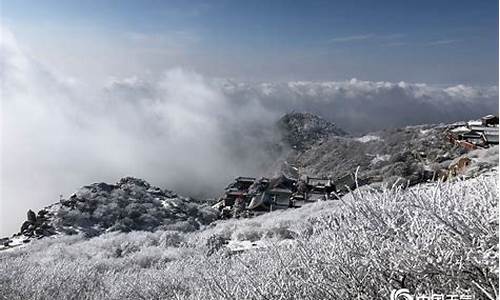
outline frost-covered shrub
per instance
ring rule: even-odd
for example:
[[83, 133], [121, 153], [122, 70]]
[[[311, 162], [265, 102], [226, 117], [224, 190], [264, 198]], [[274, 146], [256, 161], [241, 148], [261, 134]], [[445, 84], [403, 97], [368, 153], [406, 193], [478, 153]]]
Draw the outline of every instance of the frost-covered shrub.
[[53, 225], [60, 231], [69, 234], [83, 233], [87, 236], [95, 236], [107, 231], [119, 231], [123, 232], [138, 231], [154, 231], [161, 228], [165, 230], [175, 230], [186, 232], [198, 229], [200, 224], [206, 225], [217, 219], [218, 215], [217, 211], [208, 206], [193, 202], [186, 198], [179, 197], [172, 192], [151, 186], [143, 180], [128, 177], [121, 179], [115, 186], [103, 183], [98, 183], [83, 187], [68, 199], [63, 199], [59, 205]]
[[[249, 220], [233, 220], [221, 222], [199, 231], [184, 233], [167, 231], [118, 233], [108, 233], [88, 240], [79, 236], [41, 240], [17, 250], [0, 253], [0, 299], [249, 299], [388, 299], [392, 288], [408, 288], [413, 292], [425, 293], [433, 290], [437, 292], [474, 294], [476, 299], [496, 299], [498, 292], [498, 175], [486, 174], [477, 179], [425, 185], [404, 190], [398, 188], [376, 192], [368, 189], [358, 190], [339, 201], [321, 202], [295, 210], [278, 211]], [[263, 247], [236, 254], [222, 251], [228, 238], [258, 236]]]
[[183, 238], [179, 232], [173, 231], [162, 231], [160, 235], [158, 244], [162, 247], [177, 247], [183, 242]]

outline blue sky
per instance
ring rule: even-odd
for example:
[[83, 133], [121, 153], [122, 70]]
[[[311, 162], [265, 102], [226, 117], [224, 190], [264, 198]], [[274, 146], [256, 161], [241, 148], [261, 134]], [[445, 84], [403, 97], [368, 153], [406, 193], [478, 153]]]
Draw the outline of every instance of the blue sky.
[[24, 1], [2, 1], [2, 22], [31, 54], [41, 61], [70, 76], [102, 79], [108, 76], [129, 76], [153, 73], [175, 67], [189, 68], [208, 76], [260, 81], [305, 80], [345, 80], [353, 77], [366, 80], [408, 81], [441, 84], [496, 84], [498, 80], [498, 1], [297, 1]]

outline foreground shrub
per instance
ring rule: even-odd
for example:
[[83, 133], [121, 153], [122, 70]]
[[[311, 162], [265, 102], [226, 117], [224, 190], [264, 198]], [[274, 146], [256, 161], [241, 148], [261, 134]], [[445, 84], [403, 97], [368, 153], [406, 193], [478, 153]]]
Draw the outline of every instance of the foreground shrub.
[[[321, 202], [299, 209], [273, 213], [249, 220], [230, 220], [194, 233], [183, 233], [169, 231], [116, 233], [89, 239], [71, 237], [38, 242], [21, 249], [0, 254], [0, 299], [388, 299], [391, 289], [406, 288], [418, 293], [440, 292], [474, 294], [476, 299], [496, 299], [498, 295], [498, 206], [497, 175], [487, 174], [477, 179], [421, 186], [403, 190], [395, 188], [381, 192], [360, 190], [346, 196], [340, 201]], [[223, 246], [225, 241], [232, 238], [260, 239], [264, 247], [233, 255]]]

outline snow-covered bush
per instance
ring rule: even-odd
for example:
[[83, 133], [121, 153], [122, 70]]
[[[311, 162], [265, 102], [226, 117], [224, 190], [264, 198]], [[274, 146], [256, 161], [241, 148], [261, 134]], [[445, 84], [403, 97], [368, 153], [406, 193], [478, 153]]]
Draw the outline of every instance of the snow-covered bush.
[[187, 232], [198, 229], [200, 224], [205, 225], [217, 219], [218, 211], [205, 204], [195, 202], [190, 199], [178, 196], [172, 192], [149, 185], [146, 181], [130, 177], [124, 177], [116, 184], [96, 183], [83, 187], [68, 199], [61, 199], [60, 204], [56, 204], [51, 210], [56, 211], [56, 215], [52, 224], [57, 230], [68, 234], [83, 233], [89, 237], [96, 236], [105, 232], [112, 231], [128, 232], [133, 231], [154, 231], [160, 229]]
[[[278, 211], [248, 220], [228, 220], [195, 232], [185, 233], [166, 231], [118, 233], [109, 233], [93, 238], [71, 237], [41, 240], [20, 249], [0, 253], [0, 299], [355, 299], [388, 299], [391, 289], [404, 287], [416, 292], [466, 293], [475, 295], [475, 299], [496, 299], [498, 295], [498, 174], [487, 173], [476, 179], [418, 186], [403, 190], [396, 188], [379, 192], [361, 188], [337, 201], [319, 202], [296, 210]], [[225, 246], [228, 238], [259, 238], [262, 247], [236, 254], [228, 252]]]

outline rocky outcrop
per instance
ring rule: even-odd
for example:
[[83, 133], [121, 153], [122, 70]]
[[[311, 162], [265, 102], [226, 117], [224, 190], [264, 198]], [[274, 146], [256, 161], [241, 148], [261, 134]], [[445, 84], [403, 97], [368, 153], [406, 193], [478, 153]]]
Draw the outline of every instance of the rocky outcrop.
[[316, 143], [331, 136], [345, 136], [347, 133], [332, 123], [318, 116], [308, 113], [290, 113], [283, 116], [277, 123], [277, 127], [281, 134], [284, 142], [296, 150], [304, 150], [309, 148]]
[[49, 236], [56, 234], [56, 230], [50, 223], [52, 215], [49, 216], [48, 211], [43, 209], [36, 214], [32, 210], [28, 210], [27, 215], [27, 220], [23, 222], [18, 235], [22, 235], [28, 237], [39, 238]]
[[119, 231], [126, 232], [135, 230], [154, 231], [159, 229], [181, 231], [185, 232], [195, 230], [210, 223], [218, 218], [218, 212], [207, 205], [179, 195], [172, 191], [153, 186], [144, 180], [131, 177], [126, 177], [119, 180], [116, 184], [96, 183], [84, 186], [67, 198], [62, 198], [59, 202], [42, 209], [36, 214], [30, 209], [27, 214], [27, 220], [22, 224], [20, 232], [9, 238], [2, 239], [0, 249], [27, 242], [33, 239], [46, 237], [61, 234], [82, 234], [89, 237], [112, 231]]
[[57, 212], [56, 227], [69, 234], [80, 232], [92, 236], [107, 231], [128, 231], [137, 230], [154, 231], [158, 229], [180, 229], [184, 231], [191, 231], [209, 223], [215, 219], [217, 213], [207, 205], [201, 205], [188, 198], [182, 197], [171, 191], [152, 186], [144, 180], [131, 177], [126, 177], [119, 180], [116, 184], [96, 183], [83, 187], [66, 200], [61, 200], [61, 205]]

